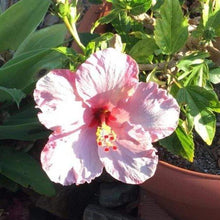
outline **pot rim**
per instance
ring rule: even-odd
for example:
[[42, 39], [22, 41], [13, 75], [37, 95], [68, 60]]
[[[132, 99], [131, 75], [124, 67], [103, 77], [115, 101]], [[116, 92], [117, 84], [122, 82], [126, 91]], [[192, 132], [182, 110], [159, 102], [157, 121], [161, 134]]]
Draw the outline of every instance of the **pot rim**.
[[211, 179], [220, 180], [220, 175], [210, 174], [202, 173], [195, 171], [190, 170], [176, 166], [164, 161], [160, 160], [159, 159], [159, 164], [162, 166], [175, 171], [178, 172], [183, 173], [189, 175], [191, 175], [207, 179]]

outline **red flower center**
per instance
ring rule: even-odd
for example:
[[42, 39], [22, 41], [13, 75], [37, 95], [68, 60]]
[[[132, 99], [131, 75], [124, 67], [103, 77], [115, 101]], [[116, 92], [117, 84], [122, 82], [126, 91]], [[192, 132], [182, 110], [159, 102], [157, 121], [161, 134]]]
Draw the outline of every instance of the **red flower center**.
[[90, 124], [90, 126], [97, 126], [96, 137], [98, 138], [96, 139], [98, 147], [103, 147], [105, 152], [109, 152], [110, 149], [115, 150], [117, 150], [117, 146], [115, 145], [116, 137], [117, 137], [116, 134], [109, 125], [109, 122], [112, 121], [116, 120], [116, 119], [107, 108], [98, 108], [100, 109], [95, 109], [93, 114], [94, 116], [92, 121]]

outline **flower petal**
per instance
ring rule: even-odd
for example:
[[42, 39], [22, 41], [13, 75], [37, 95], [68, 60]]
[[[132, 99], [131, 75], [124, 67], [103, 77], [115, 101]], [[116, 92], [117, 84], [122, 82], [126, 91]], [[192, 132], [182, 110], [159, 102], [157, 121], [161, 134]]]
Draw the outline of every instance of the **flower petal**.
[[93, 54], [80, 66], [76, 72], [76, 87], [79, 94], [82, 98], [86, 101], [98, 95], [101, 95], [100, 99], [101, 101], [97, 104], [97, 99], [92, 103], [96, 105], [101, 105], [107, 100], [111, 102], [114, 102], [120, 98], [120, 94], [124, 95], [124, 93], [131, 89], [132, 86], [138, 82], [138, 72], [139, 72], [137, 64], [131, 57], [116, 50], [112, 48], [104, 49]]
[[111, 175], [116, 179], [129, 184], [140, 184], [142, 183], [154, 175], [157, 165], [158, 161], [158, 157], [156, 154], [156, 150], [151, 144], [151, 140], [149, 134], [142, 129], [141, 126], [132, 126], [126, 122], [121, 128], [114, 128], [114, 130], [117, 135], [117, 139], [114, 144], [117, 146], [117, 150], [109, 149], [109, 151], [105, 151], [104, 147], [99, 147], [99, 150], [98, 150], [100, 158], [107, 172]]
[[133, 95], [128, 101], [120, 104], [122, 109], [123, 107], [129, 114], [130, 122], [134, 124], [140, 124], [145, 130], [149, 132], [153, 143], [154, 142], [165, 137], [170, 135], [176, 128], [178, 124], [179, 116], [180, 109], [177, 102], [171, 95], [167, 94], [165, 90], [158, 88], [158, 84], [151, 82], [149, 83], [140, 83]]
[[36, 88], [34, 92], [34, 98], [37, 105], [36, 107], [41, 109], [42, 112], [38, 114], [39, 120], [48, 128], [54, 130], [58, 130], [62, 129], [69, 130], [68, 127], [78, 127], [84, 124], [83, 118], [83, 114], [85, 109], [82, 105], [82, 101], [79, 101], [74, 89], [75, 81], [75, 74], [67, 70], [53, 70], [43, 77], [37, 82]]
[[49, 140], [47, 144], [44, 148], [41, 154], [41, 158], [42, 166], [45, 171], [51, 180], [57, 183], [64, 185], [69, 185], [75, 183], [78, 185], [86, 182], [90, 183], [92, 179], [98, 176], [102, 173], [103, 166], [98, 156], [97, 147], [95, 136], [95, 128], [90, 128], [83, 127], [74, 132], [70, 132], [65, 134], [56, 135], [52, 134], [49, 138]]

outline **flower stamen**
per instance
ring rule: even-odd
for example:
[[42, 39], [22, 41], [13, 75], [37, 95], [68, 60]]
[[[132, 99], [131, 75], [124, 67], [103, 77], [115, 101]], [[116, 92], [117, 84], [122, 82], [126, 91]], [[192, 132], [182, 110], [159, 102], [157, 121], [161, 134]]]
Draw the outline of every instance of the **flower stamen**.
[[111, 149], [116, 150], [117, 150], [117, 146], [115, 146], [116, 135], [114, 131], [112, 130], [110, 126], [106, 125], [106, 123], [102, 121], [101, 126], [98, 126], [96, 134], [97, 137], [96, 142], [97, 140], [97, 145], [101, 147], [104, 147], [104, 151], [107, 152]]

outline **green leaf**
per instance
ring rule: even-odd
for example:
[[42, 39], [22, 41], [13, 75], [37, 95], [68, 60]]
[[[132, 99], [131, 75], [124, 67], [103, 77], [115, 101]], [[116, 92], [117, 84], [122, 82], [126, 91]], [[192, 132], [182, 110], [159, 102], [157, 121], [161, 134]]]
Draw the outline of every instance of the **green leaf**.
[[152, 38], [151, 37], [151, 36], [147, 34], [140, 31], [134, 31], [128, 34], [130, 34], [130, 35], [135, 37], [136, 38], [141, 40], [146, 39]]
[[[55, 47], [63, 43], [65, 37], [66, 31], [64, 25], [55, 25], [48, 28], [43, 29], [32, 33], [20, 46], [15, 54], [13, 58], [0, 68], [0, 85], [9, 88], [13, 88], [22, 89], [30, 85], [35, 79], [35, 74], [41, 69], [53, 69], [61, 67], [64, 56], [56, 51], [49, 48], [51, 47]], [[3, 101], [9, 97], [4, 95], [5, 93], [0, 92], [0, 101]]]
[[132, 2], [131, 0], [130, 6], [131, 8], [130, 13], [133, 15], [139, 15], [148, 11], [148, 10], [151, 6], [152, 0], [133, 0]]
[[37, 110], [32, 107], [24, 110], [12, 116], [11, 116], [0, 125], [0, 140], [9, 139], [18, 140], [31, 141], [48, 137], [50, 133], [45, 127], [41, 125], [36, 115], [37, 114]]
[[40, 164], [27, 154], [28, 153], [20, 152], [16, 151], [8, 147], [4, 146], [5, 147], [0, 147], [0, 173], [8, 178], [25, 187], [29, 187], [41, 194], [48, 195], [46, 196], [51, 196], [55, 194], [55, 190], [52, 183], [42, 169], [41, 170]]
[[177, 96], [176, 98], [179, 104], [187, 105], [189, 108], [190, 114], [195, 117], [196, 116], [202, 111], [205, 110], [209, 110], [213, 111], [220, 112], [220, 104], [217, 96], [215, 92], [211, 90], [208, 90], [204, 88], [197, 86], [187, 86], [189, 87], [182, 88], [178, 91]]
[[[8, 62], [0, 68], [0, 85], [9, 88], [13, 88], [22, 89], [30, 83], [33, 77], [33, 75], [37, 70], [36, 65], [44, 56], [48, 55], [51, 51], [48, 49], [41, 49], [37, 51], [33, 51], [20, 55], [20, 56], [13, 59]], [[0, 101], [1, 99], [1, 94], [0, 96]]]
[[17, 48], [31, 32], [35, 30], [38, 25], [47, 11], [49, 6], [49, 0], [21, 0], [12, 6], [2, 14], [0, 16], [0, 52], [9, 49], [16, 50]]
[[[37, 76], [35, 75], [42, 69], [46, 69], [48, 70], [57, 68], [61, 68], [62, 61], [65, 59], [64, 55], [52, 49], [41, 49], [37, 51], [31, 51], [27, 53], [21, 54], [20, 56], [16, 57], [8, 62], [0, 68], [0, 85], [1, 85], [8, 88], [12, 88], [23, 89], [25, 88], [35, 81]], [[4, 94], [0, 94], [0, 101], [4, 100], [5, 99]]]
[[220, 10], [220, 1], [216, 0], [215, 3], [215, 8], [214, 12], [216, 12]]
[[220, 10], [220, 1], [215, 1], [215, 12], [219, 10]]
[[18, 48], [13, 57], [13, 58], [17, 57], [22, 54], [28, 52], [41, 49], [50, 48], [56, 47], [62, 44], [64, 41], [67, 31], [64, 24], [56, 24], [58, 25], [53, 25], [49, 27], [42, 29], [41, 29], [30, 34], [25, 40]]
[[86, 45], [91, 41], [96, 38], [100, 36], [100, 35], [96, 33], [90, 34], [92, 33], [86, 33], [88, 32], [84, 33], [79, 33], [79, 35], [80, 39], [84, 46], [85, 45]]
[[215, 136], [216, 126], [216, 119], [215, 114], [208, 110], [202, 110], [194, 117], [194, 121], [195, 129], [196, 131], [205, 142], [209, 145], [211, 145], [214, 137]]
[[209, 71], [209, 78], [210, 82], [214, 83], [212, 84], [216, 84], [220, 83], [220, 67], [213, 69]]
[[156, 20], [155, 33], [155, 40], [157, 44], [164, 54], [169, 54], [167, 55], [173, 54], [181, 49], [184, 45], [186, 41], [188, 36], [188, 32], [187, 21], [184, 17], [178, 0], [165, 0], [163, 5], [160, 8], [160, 16]]
[[7, 96], [10, 96], [8, 99], [10, 99], [10, 97], [13, 99], [13, 102], [14, 100], [19, 108], [20, 101], [26, 96], [25, 93], [24, 94], [21, 90], [13, 88], [14, 89], [7, 88], [0, 86], [0, 91], [3, 93], [5, 93], [6, 101], [7, 99]]
[[154, 39], [152, 38], [147, 38], [149, 39], [144, 39], [137, 42], [131, 49], [128, 54], [132, 56], [138, 63], [144, 63], [148, 62], [148, 57], [153, 54], [156, 49], [158, 49], [158, 46], [156, 44]]
[[206, 86], [209, 75], [209, 72], [207, 64], [205, 62], [194, 66], [192, 66], [192, 69], [190, 75], [188, 75], [184, 81], [184, 86], [195, 85], [202, 87], [204, 87]]
[[94, 39], [93, 39], [87, 44], [86, 49], [86, 55], [88, 56], [93, 53], [97, 50], [102, 50], [107, 48], [110, 41], [113, 37], [115, 35], [112, 33], [108, 32], [104, 34], [103, 34], [100, 36]]
[[155, 11], [159, 10], [161, 6], [162, 6], [165, 0], [157, 0], [155, 5], [153, 6], [151, 10], [154, 11]]
[[213, 13], [209, 18], [206, 25], [205, 29], [208, 30], [206, 29], [214, 28], [215, 32], [216, 34], [217, 32], [217, 36], [220, 36], [219, 34], [220, 28], [220, 22], [219, 24], [220, 18], [220, 10], [214, 12]]
[[209, 0], [207, 0], [203, 5], [202, 16], [202, 20], [204, 28], [205, 27], [207, 23], [210, 13], [210, 4]]
[[6, 177], [0, 174], [0, 187], [2, 187], [6, 188], [11, 191], [14, 192], [16, 192], [18, 190], [18, 186], [17, 184]]
[[192, 66], [195, 65], [203, 63], [205, 58], [209, 57], [210, 55], [206, 52], [195, 52], [187, 56], [185, 56], [178, 62], [177, 67], [181, 70], [185, 71], [189, 71], [192, 70]]
[[178, 126], [174, 133], [168, 137], [159, 141], [159, 143], [167, 149], [167, 150], [176, 155], [178, 155], [192, 162], [194, 157], [194, 143], [192, 135], [186, 134], [181, 126]]
[[121, 11], [121, 9], [113, 9], [109, 14], [98, 19], [94, 24], [91, 29], [91, 33], [101, 24], [107, 24], [113, 21], [114, 19], [118, 17]]

